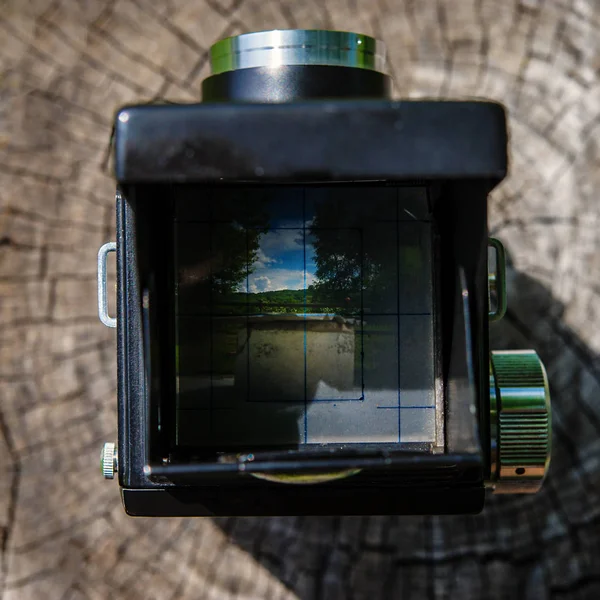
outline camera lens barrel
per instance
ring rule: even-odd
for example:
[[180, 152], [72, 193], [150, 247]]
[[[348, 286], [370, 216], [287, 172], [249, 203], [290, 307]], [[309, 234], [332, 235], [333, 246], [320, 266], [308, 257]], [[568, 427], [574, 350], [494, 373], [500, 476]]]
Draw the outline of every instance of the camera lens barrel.
[[386, 52], [384, 43], [366, 35], [348, 32], [317, 30], [274, 30], [239, 35], [219, 41], [211, 47], [210, 54], [212, 75], [202, 82], [203, 102], [244, 102], [277, 103], [313, 99], [368, 98], [389, 98], [392, 81], [386, 72]]

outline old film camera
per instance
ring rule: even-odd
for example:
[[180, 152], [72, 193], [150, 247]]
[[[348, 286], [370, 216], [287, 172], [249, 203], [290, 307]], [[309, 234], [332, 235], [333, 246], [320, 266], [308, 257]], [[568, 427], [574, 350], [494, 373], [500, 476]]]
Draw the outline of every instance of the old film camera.
[[[212, 75], [203, 82], [202, 104], [127, 106], [116, 117], [117, 240], [99, 252], [99, 310], [104, 323], [118, 328], [118, 444], [105, 444], [101, 460], [105, 478], [117, 474], [126, 511], [132, 515], [439, 514], [479, 512], [487, 492], [535, 492], [548, 469], [550, 444], [549, 392], [544, 368], [534, 351], [493, 352], [488, 347], [488, 321], [502, 317], [506, 304], [503, 245], [487, 236], [487, 194], [506, 176], [507, 140], [504, 108], [494, 102], [391, 101], [383, 44], [365, 35], [335, 31], [283, 30], [244, 34], [218, 42], [211, 49]], [[117, 317], [107, 312], [106, 261], [110, 251], [117, 251]]]

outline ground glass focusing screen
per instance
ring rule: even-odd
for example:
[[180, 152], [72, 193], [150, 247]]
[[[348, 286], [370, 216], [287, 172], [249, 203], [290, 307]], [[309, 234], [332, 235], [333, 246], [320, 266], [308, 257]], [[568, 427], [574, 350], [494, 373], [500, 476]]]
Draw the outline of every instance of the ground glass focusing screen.
[[424, 450], [436, 445], [436, 416], [433, 300], [432, 235], [426, 188], [420, 187], [335, 186], [325, 187], [236, 188], [203, 193], [209, 198], [199, 198], [193, 188], [175, 199], [174, 237], [176, 242], [177, 444], [184, 446], [204, 446], [245, 449], [256, 446], [341, 443], [420, 443]]

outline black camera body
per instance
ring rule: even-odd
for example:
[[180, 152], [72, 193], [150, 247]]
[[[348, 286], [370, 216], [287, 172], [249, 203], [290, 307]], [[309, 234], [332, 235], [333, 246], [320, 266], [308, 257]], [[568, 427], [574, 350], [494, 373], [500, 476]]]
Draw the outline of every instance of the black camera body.
[[[204, 103], [189, 105], [144, 105], [124, 107], [116, 116], [117, 241], [100, 256], [101, 268], [109, 249], [117, 251], [118, 445], [103, 456], [106, 477], [117, 471], [125, 510], [137, 516], [396, 514], [479, 513], [489, 487], [529, 491], [538, 488], [547, 467], [549, 440], [539, 441], [549, 426], [546, 376], [530, 352], [515, 369], [515, 357], [489, 355], [490, 294], [497, 293], [497, 317], [504, 301], [501, 260], [495, 288], [488, 267], [487, 195], [507, 173], [507, 135], [504, 109], [493, 102], [389, 101], [389, 78], [374, 69], [336, 64], [314, 64], [303, 56], [274, 67], [251, 64], [217, 73], [204, 82]], [[366, 35], [350, 41], [368, 45]], [[107, 322], [105, 297], [100, 310]]]

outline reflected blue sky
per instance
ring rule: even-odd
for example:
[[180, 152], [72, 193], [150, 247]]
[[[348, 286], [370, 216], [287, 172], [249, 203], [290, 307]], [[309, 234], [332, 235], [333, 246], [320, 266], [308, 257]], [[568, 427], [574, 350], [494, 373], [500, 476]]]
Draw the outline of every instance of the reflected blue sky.
[[315, 251], [310, 241], [309, 231], [310, 222], [306, 223], [304, 229], [302, 219], [276, 218], [271, 220], [271, 229], [260, 237], [257, 258], [251, 266], [252, 271], [249, 275], [247, 281], [241, 284], [238, 291], [253, 293], [282, 290], [299, 290], [304, 289], [314, 283], [316, 279]]

